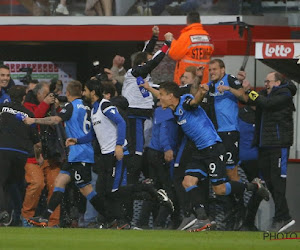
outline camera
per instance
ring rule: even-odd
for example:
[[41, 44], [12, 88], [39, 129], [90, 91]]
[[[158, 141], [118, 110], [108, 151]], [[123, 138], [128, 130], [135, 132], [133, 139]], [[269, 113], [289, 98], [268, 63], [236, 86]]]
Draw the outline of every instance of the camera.
[[[64, 103], [68, 102], [67, 97], [65, 96], [60, 96], [58, 91], [62, 91], [63, 88], [62, 83], [61, 81], [56, 78], [54, 78], [51, 80], [50, 87], [50, 93], [52, 93], [56, 99], [58, 99], [59, 102]], [[58, 86], [59, 84], [59, 88]]]
[[94, 61], [93, 63], [93, 67], [92, 72], [93, 70], [93, 76], [95, 76], [97, 80], [102, 81], [107, 81], [108, 79], [108, 77], [104, 70], [104, 67], [101, 66], [99, 61]]
[[19, 79], [24, 85], [28, 85], [32, 80], [32, 77], [31, 77], [33, 69], [28, 67], [29, 68], [21, 68], [20, 67], [19, 72], [26, 72], [26, 75], [23, 77], [19, 78]]

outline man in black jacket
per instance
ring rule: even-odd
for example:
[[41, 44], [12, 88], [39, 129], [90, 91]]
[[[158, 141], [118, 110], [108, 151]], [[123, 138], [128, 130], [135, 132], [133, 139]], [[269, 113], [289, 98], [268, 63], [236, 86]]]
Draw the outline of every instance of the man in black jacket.
[[259, 147], [259, 167], [262, 171], [263, 177], [273, 197], [275, 205], [275, 215], [273, 218], [273, 223], [270, 231], [283, 232], [296, 223], [290, 216], [285, 194], [286, 190], [287, 164], [289, 153], [289, 149], [293, 142], [293, 112], [296, 110], [293, 102], [293, 97], [296, 93], [297, 89], [293, 83], [286, 80], [283, 75], [277, 72], [270, 72], [265, 79], [265, 89], [258, 93], [252, 90], [249, 94], [249, 98], [253, 101], [251, 105], [256, 105], [256, 129], [255, 142]]
[[24, 117], [34, 117], [34, 115], [22, 105], [26, 94], [26, 88], [23, 86], [14, 86], [8, 91], [11, 98], [11, 102], [1, 104], [0, 107], [0, 222], [6, 222], [9, 218], [8, 209], [6, 201], [7, 192], [5, 191], [10, 184], [21, 183], [24, 181], [24, 167], [28, 156], [29, 157], [35, 157], [40, 162], [44, 161], [41, 155], [41, 146], [38, 135], [37, 128], [27, 126], [20, 120]]

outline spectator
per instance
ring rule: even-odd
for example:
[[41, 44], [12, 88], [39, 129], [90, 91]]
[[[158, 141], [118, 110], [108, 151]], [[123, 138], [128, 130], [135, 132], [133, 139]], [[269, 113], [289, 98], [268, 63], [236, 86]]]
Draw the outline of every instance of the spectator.
[[4, 89], [5, 87], [6, 89], [8, 85], [10, 80], [10, 71], [8, 66], [4, 65], [0, 65], [0, 103], [3, 103], [10, 102], [10, 98], [9, 96]]
[[57, 14], [64, 15], [69, 15], [69, 10], [67, 8], [67, 0], [60, 0], [60, 2], [57, 7], [55, 11]]
[[119, 95], [121, 95], [122, 89], [123, 84], [116, 79], [116, 78], [120, 78], [124, 80], [124, 77], [115, 77], [115, 76], [112, 71], [106, 68], [104, 68], [104, 72], [107, 78], [106, 80], [103, 76], [102, 78], [102, 82], [107, 81], [111, 82], [114, 86], [116, 90], [116, 94]]
[[[146, 6], [145, 0], [143, 0], [141, 4], [137, 6], [138, 13], [141, 15], [151, 15], [158, 16], [162, 14], [162, 13], [165, 9], [172, 15], [183, 15], [189, 12], [199, 9], [199, 7], [203, 7], [208, 8], [212, 5], [212, 0], [188, 0], [183, 3], [183, 4], [172, 6], [169, 5], [174, 2], [176, 2], [173, 0], [159, 0], [155, 1], [154, 5], [150, 6]], [[181, 1], [176, 1], [177, 2], [183, 2]]]
[[[243, 2], [246, 1], [246, 0], [242, 1], [238, 0], [229, 0], [227, 4], [228, 8], [227, 9], [227, 13], [231, 15], [241, 15], [244, 13], [240, 13], [243, 9]], [[251, 13], [254, 15], [261, 15], [263, 14], [262, 1], [263, 0], [250, 0], [252, 1], [247, 0], [248, 1], [251, 6]]]
[[38, 80], [31, 80], [28, 84], [26, 89], [26, 93], [30, 92], [29, 91], [34, 89], [39, 82]]
[[104, 14], [104, 16], [112, 16], [112, 0], [87, 0], [86, 2], [86, 6], [85, 11], [86, 15], [99, 15], [99, 16]]
[[113, 60], [113, 64], [111, 70], [114, 77], [114, 79], [123, 84], [124, 80], [124, 75], [126, 74], [126, 70], [124, 68], [125, 58], [121, 56], [117, 55], [116, 55]]
[[289, 155], [289, 150], [293, 143], [293, 113], [295, 109], [293, 98], [297, 91], [296, 87], [292, 82], [288, 82], [283, 75], [277, 72], [271, 72], [266, 76], [265, 85], [265, 89], [258, 93], [254, 91], [249, 92], [250, 104], [256, 106], [256, 124], [255, 145], [259, 145], [259, 167], [262, 171], [263, 177], [272, 195], [275, 205], [275, 214], [273, 218], [273, 223], [270, 231], [277, 232], [285, 231], [290, 227], [295, 224], [295, 220], [291, 218], [285, 194], [286, 192], [287, 162]]
[[110, 0], [101, 0], [102, 7], [104, 11], [104, 16], [112, 16], [112, 2], [114, 1]]
[[188, 13], [189, 12], [197, 10], [201, 7], [207, 9], [211, 7], [213, 3], [213, 0], [186, 0], [183, 4], [172, 6], [167, 6], [166, 9], [170, 15], [184, 15]]
[[[47, 129], [45, 126], [40, 126], [40, 131], [42, 139], [43, 158], [46, 159], [42, 162], [38, 162], [35, 157], [28, 157], [25, 167], [25, 178], [28, 185], [27, 185], [22, 208], [22, 222], [24, 227], [30, 227], [28, 220], [35, 215], [35, 212], [39, 202], [42, 191], [47, 184], [48, 196], [49, 200], [51, 196], [54, 188], [54, 181], [60, 170], [58, 163], [53, 160], [53, 154], [50, 158], [49, 150], [46, 150], [49, 146], [50, 141], [44, 139]], [[49, 84], [45, 82], [42, 82], [37, 84], [35, 88], [27, 93], [24, 104], [27, 109], [34, 113], [35, 117], [45, 117], [50, 110], [51, 104], [53, 104], [55, 100], [53, 93], [49, 93]], [[51, 217], [49, 225], [52, 226], [59, 226], [60, 210], [58, 207]], [[50, 149], [56, 151], [56, 147]], [[55, 137], [51, 133], [51, 137]]]
[[185, 71], [183, 75], [183, 85], [193, 84], [194, 81], [196, 77], [196, 72], [197, 68], [194, 66], [189, 66], [185, 68]]
[[88, 16], [94, 16], [96, 15], [101, 16], [103, 15], [103, 11], [99, 0], [86, 0], [85, 13]]
[[174, 75], [174, 81], [180, 86], [180, 77], [184, 72], [186, 67], [191, 65], [196, 67], [203, 66], [204, 68], [203, 81], [204, 83], [208, 82], [208, 63], [212, 54], [214, 49], [211, 43], [209, 35], [203, 28], [202, 24], [200, 22], [200, 17], [198, 12], [192, 12], [187, 15], [187, 27], [182, 30], [180, 36], [177, 41], [175, 38], [172, 42], [172, 45], [168, 53], [169, 57], [176, 61], [177, 61], [175, 70]]
[[42, 162], [41, 151], [41, 145], [39, 141], [38, 133], [36, 128], [26, 126], [16, 118], [16, 114], [26, 117], [33, 117], [33, 114], [25, 108], [22, 104], [24, 100], [26, 92], [24, 86], [14, 86], [9, 91], [12, 101], [8, 103], [0, 104], [1, 115], [0, 116], [0, 163], [1, 161], [0, 174], [0, 222], [7, 222], [9, 219], [9, 215], [7, 211], [7, 204], [5, 198], [5, 191], [4, 191], [9, 183], [14, 184], [24, 183], [24, 168], [27, 157], [36, 157], [36, 161]]

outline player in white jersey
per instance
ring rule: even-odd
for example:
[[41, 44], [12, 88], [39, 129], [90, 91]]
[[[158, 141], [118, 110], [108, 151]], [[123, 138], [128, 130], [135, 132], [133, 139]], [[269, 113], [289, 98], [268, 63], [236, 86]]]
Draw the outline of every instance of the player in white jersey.
[[[129, 150], [135, 163], [135, 167], [134, 171], [128, 171], [128, 183], [137, 183], [140, 175], [140, 171], [142, 167], [142, 158], [144, 147], [144, 122], [152, 117], [154, 103], [152, 94], [148, 92], [146, 94], [143, 89], [138, 87], [137, 78], [140, 77], [149, 82], [152, 83], [150, 72], [162, 61], [170, 46], [171, 42], [171, 35], [165, 35], [165, 43], [154, 55], [150, 61], [149, 58], [149, 50], [136, 53], [132, 64], [132, 68], [127, 71], [122, 89], [122, 95], [129, 101], [128, 116], [130, 130], [129, 131], [131, 141]], [[150, 43], [146, 46], [149, 48]], [[153, 45], [151, 49], [155, 49]], [[151, 39], [150, 42], [155, 40]]]

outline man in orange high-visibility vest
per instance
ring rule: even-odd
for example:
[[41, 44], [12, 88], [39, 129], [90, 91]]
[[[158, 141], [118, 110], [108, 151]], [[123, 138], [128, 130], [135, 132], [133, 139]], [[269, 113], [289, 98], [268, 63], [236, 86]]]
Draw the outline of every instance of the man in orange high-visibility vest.
[[177, 61], [175, 70], [174, 75], [174, 81], [180, 86], [180, 78], [185, 71], [185, 68], [188, 66], [204, 67], [204, 71], [203, 78], [202, 82], [205, 83], [209, 81], [208, 68], [208, 64], [212, 55], [214, 48], [208, 33], [204, 30], [202, 25], [200, 22], [200, 16], [198, 12], [190, 12], [187, 16], [187, 26], [181, 32], [180, 37], [176, 40], [174, 39], [168, 54], [170, 58]]

